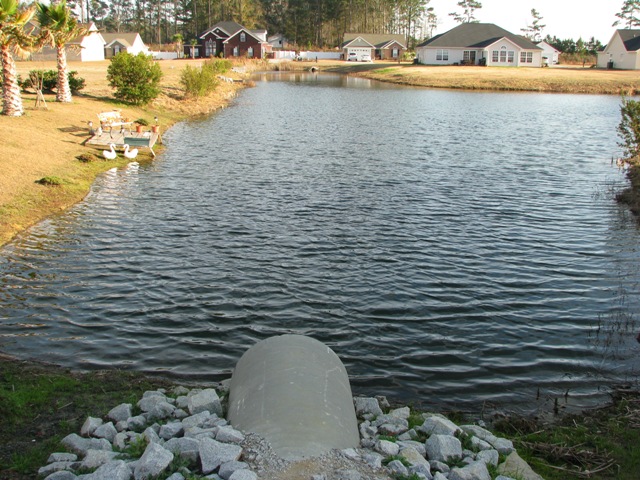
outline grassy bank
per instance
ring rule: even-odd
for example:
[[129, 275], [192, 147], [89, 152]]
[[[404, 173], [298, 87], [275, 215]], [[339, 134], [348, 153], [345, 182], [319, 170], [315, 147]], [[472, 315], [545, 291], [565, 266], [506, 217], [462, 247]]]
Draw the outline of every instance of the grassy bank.
[[[75, 95], [71, 104], [56, 103], [53, 95], [45, 95], [47, 109], [35, 108], [35, 94], [24, 93], [25, 115], [19, 118], [0, 116], [0, 136], [3, 140], [3, 147], [0, 151], [0, 164], [2, 171], [0, 178], [0, 245], [10, 240], [14, 235], [44, 218], [67, 208], [83, 198], [98, 174], [111, 168], [126, 163], [122, 156], [111, 162], [101, 158], [101, 151], [84, 146], [83, 142], [88, 138], [88, 121], [98, 122], [97, 113], [120, 108], [124, 116], [134, 119], [143, 118], [151, 124], [157, 115], [162, 131], [178, 121], [207, 114], [225, 105], [241, 86], [241, 83], [221, 83], [213, 95], [196, 100], [184, 99], [180, 83], [180, 73], [186, 65], [199, 65], [202, 61], [187, 60], [160, 63], [163, 71], [162, 92], [158, 99], [143, 108], [122, 104], [115, 99], [106, 79], [106, 72], [109, 62], [71, 63], [70, 70], [78, 70], [78, 76], [86, 79], [86, 87], [80, 94]], [[17, 71], [24, 77], [33, 69], [55, 69], [55, 62], [20, 62]], [[61, 185], [46, 187], [35, 182], [44, 177], [56, 177], [61, 180]], [[79, 155], [88, 153], [97, 155], [96, 161], [85, 163], [78, 160]]]
[[[575, 67], [529, 68], [500, 68], [449, 66], [419, 66], [402, 64], [375, 68], [371, 67], [358, 72], [358, 76], [392, 83], [433, 88], [446, 88], [478, 90], [530, 91], [537, 92], [604, 94], [619, 95], [623, 92], [628, 95], [634, 95], [640, 92], [640, 77], [633, 71], [604, 70]], [[340, 71], [340, 67], [336, 67], [335, 71]]]
[[[44, 466], [50, 453], [64, 450], [58, 442], [70, 433], [78, 433], [87, 416], [103, 416], [114, 407], [122, 403], [135, 403], [144, 391], [160, 388], [170, 389], [175, 384], [160, 377], [151, 377], [125, 371], [103, 371], [80, 373], [42, 363], [20, 361], [0, 354], [0, 431], [0, 477], [4, 480], [23, 480], [35, 478], [38, 468]], [[552, 422], [520, 417], [501, 417], [492, 425], [495, 431], [513, 440], [519, 454], [540, 474], [548, 480], [564, 480], [588, 478], [635, 480], [640, 469], [640, 451], [636, 447], [640, 441], [640, 396], [638, 392], [620, 390], [613, 393], [611, 404], [579, 415], [558, 417]], [[458, 412], [453, 420], [462, 421]]]

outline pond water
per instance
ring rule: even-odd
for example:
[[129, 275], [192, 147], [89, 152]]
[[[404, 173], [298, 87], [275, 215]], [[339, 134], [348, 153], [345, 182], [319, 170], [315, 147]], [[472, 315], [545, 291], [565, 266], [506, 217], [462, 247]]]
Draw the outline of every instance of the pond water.
[[259, 77], [256, 87], [243, 91], [230, 107], [205, 120], [179, 124], [164, 135], [166, 150], [154, 163], [107, 173], [98, 179], [86, 200], [62, 215], [41, 223], [0, 251], [0, 350], [22, 357], [41, 359], [76, 368], [123, 368], [180, 375], [199, 380], [225, 379], [246, 349], [261, 339], [284, 333], [307, 334], [330, 345], [345, 363], [356, 393], [386, 395], [401, 402], [461, 408], [491, 405], [528, 409], [558, 398], [579, 406], [597, 400], [606, 385], [635, 378], [638, 362], [640, 235], [635, 220], [612, 199], [612, 191], [624, 185], [624, 176], [610, 162], [618, 152], [615, 127], [619, 121], [619, 97], [443, 91], [396, 87], [348, 77], [308, 74], [270, 74]]

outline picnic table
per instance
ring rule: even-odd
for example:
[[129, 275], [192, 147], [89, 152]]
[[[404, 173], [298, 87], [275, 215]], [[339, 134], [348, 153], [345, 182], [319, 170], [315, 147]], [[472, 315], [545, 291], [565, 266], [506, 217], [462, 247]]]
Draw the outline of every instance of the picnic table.
[[108, 128], [111, 130], [115, 127], [129, 126], [130, 127], [134, 122], [122, 117], [122, 113], [121, 110], [115, 109], [115, 110], [103, 112], [97, 114], [100, 122], [100, 126], [103, 130]]

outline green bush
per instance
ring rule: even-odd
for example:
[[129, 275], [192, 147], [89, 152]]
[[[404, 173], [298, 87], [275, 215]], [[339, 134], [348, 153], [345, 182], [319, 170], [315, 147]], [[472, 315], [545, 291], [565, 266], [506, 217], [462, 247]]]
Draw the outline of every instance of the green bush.
[[617, 128], [618, 133], [622, 140], [618, 145], [623, 148], [624, 154], [629, 158], [638, 157], [640, 154], [640, 101], [631, 100], [623, 97], [621, 108], [621, 114], [622, 118]]
[[185, 90], [185, 96], [195, 98], [202, 97], [212, 92], [218, 84], [218, 76], [230, 71], [232, 65], [231, 61], [226, 59], [213, 58], [206, 60], [200, 68], [192, 67], [188, 66], [182, 71], [180, 81]]
[[[37, 75], [43, 75], [43, 93], [53, 93], [57, 88], [57, 70], [31, 70], [28, 77], [23, 81], [20, 77], [18, 81], [21, 88], [25, 91], [31, 89], [35, 89], [32, 79], [32, 76]], [[77, 93], [84, 88], [86, 84], [85, 79], [77, 77], [78, 71], [69, 71], [68, 74], [69, 85], [72, 93]]]
[[107, 78], [111, 87], [115, 89], [118, 98], [135, 105], [143, 105], [147, 104], [158, 96], [160, 92], [159, 83], [162, 77], [161, 68], [151, 57], [143, 54], [133, 55], [126, 52], [120, 52], [112, 58], [107, 71]]

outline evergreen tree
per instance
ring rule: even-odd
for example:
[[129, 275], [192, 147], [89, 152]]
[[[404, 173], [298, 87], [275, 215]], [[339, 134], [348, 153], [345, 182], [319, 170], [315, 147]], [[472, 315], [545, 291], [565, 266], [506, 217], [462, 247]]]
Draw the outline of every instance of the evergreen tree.
[[627, 28], [632, 28], [640, 25], [640, 0], [624, 0], [622, 7], [620, 12], [615, 15], [619, 19], [614, 22], [612, 26], [617, 26], [623, 24]]
[[475, 19], [475, 10], [482, 8], [482, 4], [478, 1], [474, 0], [462, 0], [457, 3], [458, 6], [462, 8], [462, 13], [455, 12], [449, 13], [449, 16], [452, 16], [456, 22], [461, 23], [476, 23], [480, 20]]
[[547, 25], [541, 24], [542, 17], [538, 11], [531, 9], [531, 14], [533, 18], [532, 24], [522, 29], [521, 30], [526, 37], [533, 42], [537, 42], [541, 41], [542, 37], [542, 32]]

